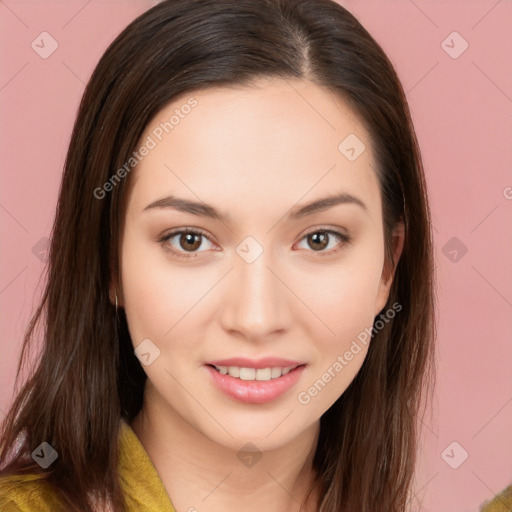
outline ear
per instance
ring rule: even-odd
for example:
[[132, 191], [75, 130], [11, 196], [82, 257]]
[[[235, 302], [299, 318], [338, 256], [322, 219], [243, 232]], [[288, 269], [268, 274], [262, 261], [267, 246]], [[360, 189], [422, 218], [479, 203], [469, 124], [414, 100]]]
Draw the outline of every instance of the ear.
[[109, 298], [111, 303], [115, 306], [116, 304], [116, 294], [117, 296], [117, 300], [118, 306], [122, 306], [122, 290], [119, 282], [118, 281], [117, 272], [111, 257], [109, 265], [110, 271], [109, 294]]
[[109, 298], [111, 303], [115, 306], [116, 304], [116, 294], [117, 296], [117, 301], [118, 307], [122, 307], [123, 305], [123, 294], [122, 289], [116, 282], [114, 278], [112, 278], [110, 283], [109, 286]]
[[[109, 298], [111, 303], [115, 306], [116, 302], [117, 287], [113, 280], [112, 279], [109, 285]], [[119, 296], [117, 297], [118, 303], [119, 306]]]
[[397, 265], [403, 249], [405, 236], [405, 229], [403, 220], [400, 220], [395, 227], [392, 233], [392, 246], [393, 262], [387, 263], [385, 262], [377, 295], [375, 308], [375, 317], [384, 308], [388, 300]]

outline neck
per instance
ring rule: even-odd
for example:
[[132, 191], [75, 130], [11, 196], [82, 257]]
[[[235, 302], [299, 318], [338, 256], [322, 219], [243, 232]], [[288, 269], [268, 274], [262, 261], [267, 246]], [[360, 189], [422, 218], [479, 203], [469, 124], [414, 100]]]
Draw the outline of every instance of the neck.
[[243, 510], [247, 512], [280, 512], [284, 510], [292, 512], [316, 512], [317, 493], [314, 488], [314, 474], [312, 464], [319, 433], [318, 421], [287, 444], [271, 450], [251, 452], [230, 449], [215, 442], [186, 421], [170, 407], [156, 406], [153, 400], [145, 399], [144, 406], [131, 425], [154, 465], [176, 510], [204, 512], [231, 512]]

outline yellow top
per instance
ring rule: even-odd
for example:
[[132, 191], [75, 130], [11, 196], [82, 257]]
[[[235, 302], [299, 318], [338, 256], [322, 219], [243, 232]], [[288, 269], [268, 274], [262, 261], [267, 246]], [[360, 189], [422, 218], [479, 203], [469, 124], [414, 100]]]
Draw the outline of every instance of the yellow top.
[[[129, 512], [176, 512], [157, 472], [147, 453], [133, 430], [127, 422], [121, 420], [121, 429], [119, 441], [120, 451], [119, 471], [121, 483]], [[0, 512], [54, 512], [61, 509], [55, 493], [46, 482], [40, 480], [37, 475], [3, 477], [0, 481]], [[500, 494], [482, 505], [479, 512], [512, 512], [512, 484]]]
[[481, 507], [480, 512], [512, 512], [512, 484], [505, 489], [498, 495], [494, 497], [491, 501], [486, 501]]
[[[122, 420], [119, 441], [120, 450], [119, 471], [121, 483], [129, 512], [176, 512], [158, 474], [147, 453], [129, 424]], [[47, 483], [38, 479], [37, 475], [8, 476], [0, 479], [0, 512], [55, 512], [62, 509], [54, 492]]]

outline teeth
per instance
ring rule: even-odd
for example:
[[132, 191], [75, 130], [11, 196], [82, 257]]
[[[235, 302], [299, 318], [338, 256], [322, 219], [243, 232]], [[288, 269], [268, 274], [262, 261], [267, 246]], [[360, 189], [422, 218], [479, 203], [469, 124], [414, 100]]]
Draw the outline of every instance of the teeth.
[[262, 369], [257, 369], [256, 372], [256, 380], [261, 381], [267, 381], [271, 379], [271, 372], [272, 372], [271, 368], [266, 368]]
[[252, 368], [240, 368], [239, 378], [242, 380], [255, 380], [256, 373], [256, 369]]
[[295, 367], [270, 367], [258, 369], [253, 368], [229, 366], [215, 366], [216, 370], [222, 374], [248, 381], [266, 381], [278, 378], [290, 372]]
[[271, 378], [277, 378], [281, 376], [282, 374], [282, 368], [276, 367], [275, 367], [271, 369]]
[[230, 376], [238, 378], [240, 377], [240, 369], [241, 368], [232, 366], [228, 368], [228, 372]]

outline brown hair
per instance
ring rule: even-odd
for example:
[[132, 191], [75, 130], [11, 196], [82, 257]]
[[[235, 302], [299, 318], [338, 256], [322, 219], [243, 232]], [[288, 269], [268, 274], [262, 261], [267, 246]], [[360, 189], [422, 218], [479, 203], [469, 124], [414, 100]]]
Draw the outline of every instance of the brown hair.
[[[176, 96], [215, 86], [248, 85], [258, 77], [304, 78], [333, 91], [350, 104], [370, 134], [382, 195], [387, 267], [396, 269], [388, 304], [399, 303], [403, 309], [374, 335], [362, 367], [346, 391], [321, 418], [320, 436], [314, 462], [320, 494], [319, 510], [330, 512], [383, 510], [397, 512], [406, 510], [414, 472], [422, 397], [433, 381], [434, 321], [434, 270], [429, 208], [421, 158], [404, 91], [392, 65], [381, 48], [351, 13], [332, 0], [165, 0], [134, 20], [111, 44], [99, 62], [83, 94], [67, 155], [49, 251], [48, 277], [42, 300], [28, 327], [18, 367], [17, 386], [26, 352], [41, 325], [44, 341], [41, 354], [3, 421], [0, 448], [0, 475], [37, 473], [55, 488], [66, 510], [91, 512], [90, 493], [111, 501], [116, 512], [125, 510], [118, 474], [118, 432], [121, 417], [131, 421], [141, 408], [146, 375], [134, 354], [123, 309], [117, 314], [109, 299], [109, 281], [117, 278], [118, 243], [123, 219], [122, 201], [127, 180], [122, 180], [104, 199], [96, 199], [94, 191], [108, 181], [129, 158], [149, 121]], [[43, 471], [29, 455], [44, 440], [59, 452], [58, 462]], [[401, 219], [405, 225], [405, 243], [399, 263], [391, 261], [391, 232]]]

